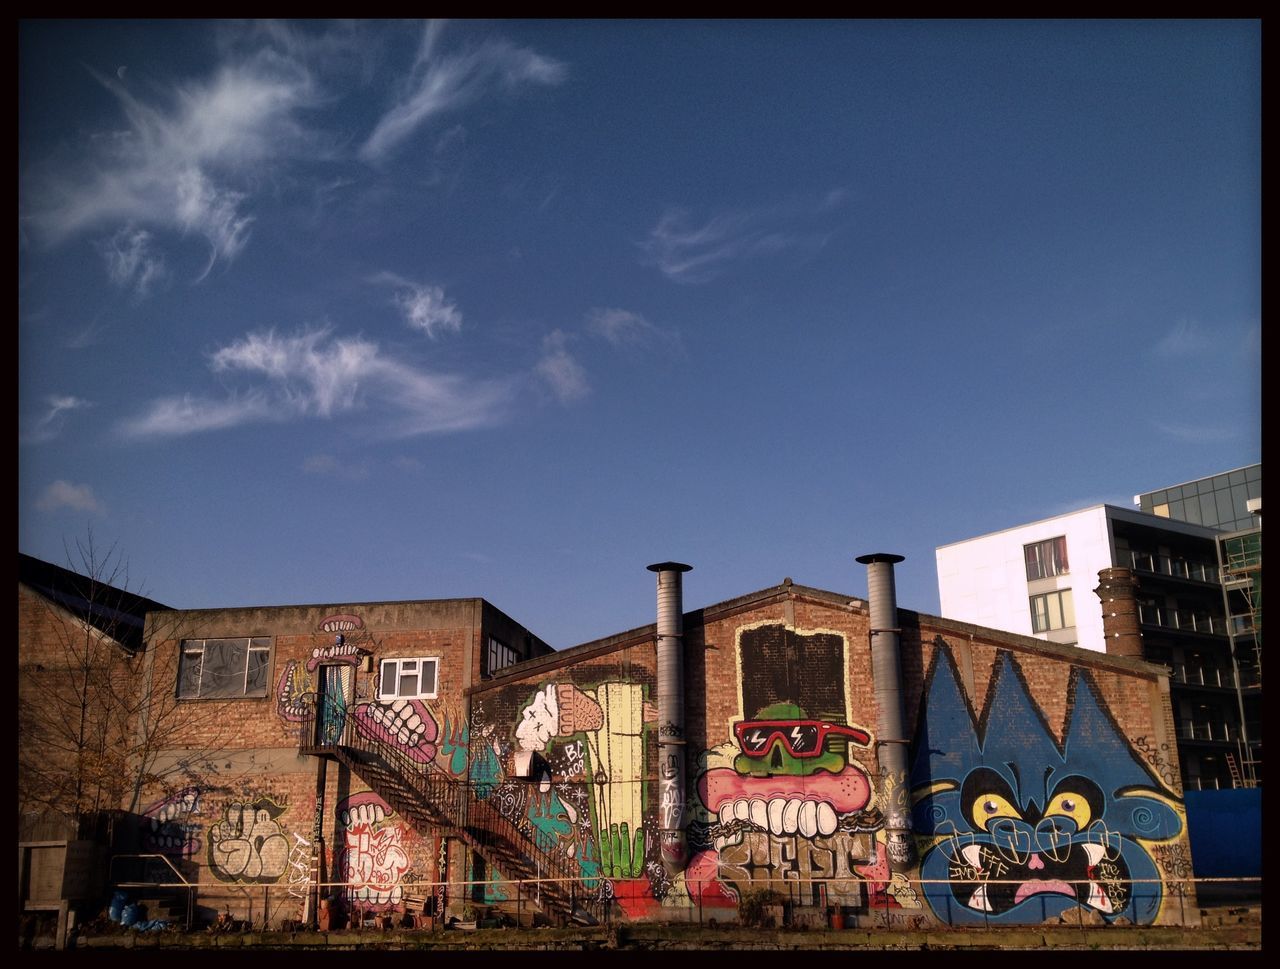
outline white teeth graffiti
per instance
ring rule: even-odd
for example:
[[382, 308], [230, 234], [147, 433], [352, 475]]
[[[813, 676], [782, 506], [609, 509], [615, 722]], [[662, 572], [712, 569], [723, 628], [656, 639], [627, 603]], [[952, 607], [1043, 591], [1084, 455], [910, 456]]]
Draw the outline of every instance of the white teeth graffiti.
[[718, 812], [719, 822], [724, 826], [734, 821], [748, 821], [759, 828], [777, 836], [799, 834], [809, 839], [817, 835], [829, 836], [838, 829], [838, 817], [831, 803], [809, 799], [776, 797], [766, 800], [762, 798], [741, 798], [723, 803]]
[[369, 706], [369, 715], [372, 720], [387, 731], [392, 736], [396, 737], [401, 744], [408, 746], [417, 745], [422, 739], [425, 732], [424, 721], [410, 705], [408, 701], [402, 699], [396, 701], [388, 707], [373, 705]]
[[370, 826], [383, 820], [387, 815], [381, 804], [365, 803], [351, 809], [344, 808], [339, 814], [339, 818], [344, 827], [350, 828], [362, 825]]

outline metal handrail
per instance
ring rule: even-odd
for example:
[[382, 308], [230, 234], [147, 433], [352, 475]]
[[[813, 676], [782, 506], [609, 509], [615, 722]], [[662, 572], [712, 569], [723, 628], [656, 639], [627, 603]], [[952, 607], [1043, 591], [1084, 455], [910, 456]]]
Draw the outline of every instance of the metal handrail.
[[112, 856], [108, 868], [108, 880], [116, 889], [157, 889], [175, 887], [166, 883], [152, 882], [118, 882], [113, 878], [116, 862], [122, 859], [138, 860], [143, 859], [157, 859], [163, 862], [177, 878], [179, 883], [187, 892], [186, 919], [186, 929], [190, 929], [193, 918], [194, 894], [196, 886], [189, 882], [173, 864], [171, 859], [160, 853], [143, 853], [141, 854], [121, 854]]
[[[514, 860], [539, 876], [548, 875], [554, 885], [563, 880], [571, 886], [564, 900], [572, 914], [581, 908], [597, 919], [601, 913], [591, 899], [578, 897], [572, 886], [582, 880], [581, 872], [569, 868], [563, 861], [539, 848], [531, 822], [520, 823], [503, 814], [467, 784], [452, 777], [433, 762], [418, 763], [397, 746], [359, 730], [349, 711], [328, 697], [318, 697], [315, 719], [301, 724], [300, 749], [327, 751], [339, 756], [345, 751], [366, 755], [360, 758], [347, 754], [356, 772], [362, 766], [383, 770], [410, 787], [419, 800], [415, 802], [397, 796], [393, 791], [379, 791], [379, 795], [403, 802], [394, 806], [410, 815], [425, 807], [430, 822], [451, 831], [484, 853], [503, 851], [516, 856]], [[553, 897], [561, 892], [552, 888]]]

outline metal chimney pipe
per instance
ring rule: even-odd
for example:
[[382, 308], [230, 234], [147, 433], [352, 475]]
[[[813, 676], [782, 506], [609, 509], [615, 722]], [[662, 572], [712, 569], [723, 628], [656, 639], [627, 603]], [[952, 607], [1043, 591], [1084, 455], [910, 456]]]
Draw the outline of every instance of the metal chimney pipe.
[[914, 856], [911, 832], [907, 743], [900, 666], [900, 637], [893, 565], [904, 560], [904, 556], [888, 553], [874, 553], [857, 557], [856, 561], [867, 566], [870, 622], [869, 634], [872, 657], [872, 673], [878, 712], [876, 747], [881, 781], [880, 787], [887, 837], [887, 854], [891, 867], [900, 868], [910, 864]]
[[671, 877], [684, 870], [689, 858], [684, 826], [685, 784], [685, 720], [683, 634], [682, 574], [691, 570], [691, 566], [674, 562], [664, 562], [647, 566], [648, 570], [657, 573], [657, 658], [660, 850], [664, 868]]

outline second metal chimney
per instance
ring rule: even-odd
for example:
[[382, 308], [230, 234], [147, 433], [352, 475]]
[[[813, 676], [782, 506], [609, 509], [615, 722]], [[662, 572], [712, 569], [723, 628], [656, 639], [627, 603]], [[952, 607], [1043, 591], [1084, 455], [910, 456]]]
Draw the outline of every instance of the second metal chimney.
[[914, 855], [911, 832], [907, 743], [900, 666], [900, 638], [893, 565], [904, 560], [904, 556], [887, 553], [874, 553], [858, 557], [855, 561], [868, 567], [869, 630], [874, 688], [878, 710], [877, 735], [877, 759], [880, 767], [882, 807], [884, 812], [888, 860], [893, 868], [910, 865]]
[[657, 573], [657, 657], [660, 849], [664, 868], [673, 877], [684, 870], [688, 856], [686, 835], [684, 829], [685, 783], [685, 723], [683, 634], [682, 574], [691, 570], [691, 566], [673, 561], [648, 565], [648, 570]]

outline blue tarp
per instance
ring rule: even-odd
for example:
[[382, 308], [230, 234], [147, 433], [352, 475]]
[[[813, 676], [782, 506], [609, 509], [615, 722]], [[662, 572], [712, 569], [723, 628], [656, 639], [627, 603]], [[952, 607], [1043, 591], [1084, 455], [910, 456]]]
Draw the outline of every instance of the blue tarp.
[[1262, 877], [1261, 825], [1262, 788], [1243, 789], [1190, 791], [1184, 794], [1194, 874], [1198, 878]]

